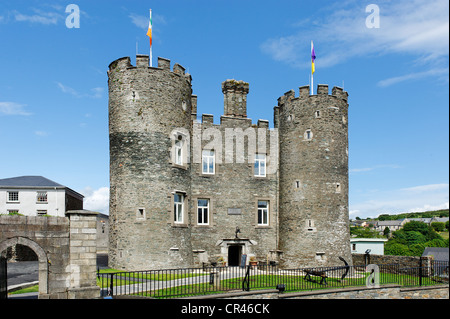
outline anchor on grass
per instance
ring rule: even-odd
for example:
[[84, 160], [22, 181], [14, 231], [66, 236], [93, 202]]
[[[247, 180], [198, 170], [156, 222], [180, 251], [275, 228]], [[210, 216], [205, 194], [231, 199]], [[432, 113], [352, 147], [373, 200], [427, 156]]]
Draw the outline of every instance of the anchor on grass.
[[347, 275], [349, 271], [350, 266], [348, 264], [345, 260], [345, 259], [339, 256], [338, 258], [342, 261], [344, 262], [345, 266], [335, 267], [320, 268], [320, 270], [317, 270], [313, 268], [309, 268], [305, 269], [304, 270], [306, 274], [305, 275], [304, 280], [312, 282], [317, 282], [310, 277], [313, 276], [321, 277], [321, 280], [319, 284], [322, 284], [327, 285], [326, 279], [328, 278], [327, 272], [343, 269], [345, 269], [345, 271], [342, 275], [340, 281], [342, 281]]

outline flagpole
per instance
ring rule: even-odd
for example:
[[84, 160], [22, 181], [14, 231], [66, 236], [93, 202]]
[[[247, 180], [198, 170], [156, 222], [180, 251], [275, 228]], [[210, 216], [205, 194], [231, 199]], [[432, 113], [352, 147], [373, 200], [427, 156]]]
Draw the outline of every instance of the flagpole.
[[[152, 67], [152, 39], [150, 39], [150, 58], [149, 56], [150, 63], [150, 67]], [[150, 22], [152, 25], [152, 11], [150, 8], [149, 12], [150, 10]]]
[[314, 62], [315, 64], [315, 56], [313, 42], [311, 39], [311, 95], [313, 95], [314, 89], [314, 85], [313, 76], [315, 69]]

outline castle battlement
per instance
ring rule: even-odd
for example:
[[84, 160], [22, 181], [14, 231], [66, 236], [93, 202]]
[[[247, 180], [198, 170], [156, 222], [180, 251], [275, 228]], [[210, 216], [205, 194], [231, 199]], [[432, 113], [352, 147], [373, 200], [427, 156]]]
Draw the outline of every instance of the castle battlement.
[[132, 66], [130, 57], [123, 57], [116, 60], [112, 62], [109, 66], [108, 77], [112, 71], [118, 72], [122, 70], [138, 69], [142, 69], [146, 68], [150, 70], [160, 70], [167, 71], [182, 77], [185, 77], [188, 82], [191, 83], [192, 78], [190, 74], [186, 73], [186, 69], [178, 63], [173, 64], [173, 68], [171, 71], [171, 60], [166, 58], [158, 57], [158, 63], [157, 67], [150, 67], [149, 64], [150, 60], [148, 55], [142, 55], [138, 54], [136, 57], [136, 66]]
[[295, 91], [291, 90], [287, 92], [282, 96], [278, 99], [278, 106], [282, 106], [288, 101], [295, 99], [306, 99], [320, 97], [326, 95], [340, 99], [346, 102], [348, 101], [348, 93], [341, 88], [342, 87], [334, 86], [332, 89], [331, 96], [329, 93], [329, 88], [328, 84], [318, 84], [316, 94], [310, 96], [310, 86], [308, 85], [303, 86], [299, 87], [299, 96], [295, 98]]

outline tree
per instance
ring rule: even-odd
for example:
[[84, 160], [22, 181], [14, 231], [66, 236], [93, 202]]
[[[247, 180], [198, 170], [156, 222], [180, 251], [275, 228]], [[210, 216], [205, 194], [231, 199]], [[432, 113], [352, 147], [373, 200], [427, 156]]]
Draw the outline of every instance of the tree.
[[387, 238], [388, 238], [390, 233], [390, 229], [389, 227], [385, 227], [384, 232], [383, 230], [383, 235]]
[[431, 226], [436, 232], [443, 232], [445, 229], [445, 224], [442, 222], [433, 222], [432, 221]]
[[388, 255], [403, 256], [407, 256], [410, 254], [409, 250], [407, 246], [399, 243], [393, 242], [389, 243], [388, 241], [385, 245], [385, 254]]

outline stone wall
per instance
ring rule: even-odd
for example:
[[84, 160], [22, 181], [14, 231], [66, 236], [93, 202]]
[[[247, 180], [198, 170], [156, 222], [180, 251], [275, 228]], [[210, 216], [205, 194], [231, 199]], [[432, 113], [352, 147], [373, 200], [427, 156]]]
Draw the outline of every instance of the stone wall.
[[[397, 268], [410, 268], [419, 267], [420, 263], [421, 257], [415, 256], [400, 256], [382, 255], [378, 255], [370, 254], [369, 256], [370, 260], [367, 264], [396, 264], [400, 266]], [[365, 254], [352, 254], [353, 265], [366, 265], [366, 260]]]
[[371, 288], [361, 287], [353, 288], [331, 289], [310, 291], [295, 293], [280, 293], [276, 290], [269, 290], [242, 292], [195, 297], [195, 299], [281, 299], [285, 300], [294, 299], [449, 299], [449, 286], [447, 285], [428, 287], [418, 287], [404, 288], [394, 285], [390, 285], [378, 288]]
[[68, 217], [15, 216], [0, 216], [0, 253], [5, 254], [9, 247], [20, 245], [28, 247], [36, 254], [39, 264], [39, 299], [48, 299], [87, 298], [95, 298], [99, 296], [99, 289], [96, 285], [96, 220], [95, 213], [83, 210], [67, 212]]
[[279, 129], [280, 151], [279, 177], [280, 201], [279, 209], [280, 223], [280, 248], [283, 252], [280, 265], [289, 268], [311, 266], [334, 266], [342, 263], [337, 257], [343, 257], [347, 262], [351, 260], [348, 226], [348, 115], [347, 92], [335, 86], [329, 96], [328, 85], [318, 85], [317, 95], [309, 95], [309, 86], [300, 87], [298, 98], [293, 90], [278, 99], [278, 105], [275, 109], [276, 125]]
[[[297, 99], [292, 91], [280, 98], [274, 112], [275, 129], [269, 130], [268, 120], [259, 120], [255, 125], [247, 115], [246, 103], [250, 85], [244, 81], [227, 80], [221, 84], [224, 97], [224, 114], [220, 119], [220, 125], [214, 124], [213, 115], [202, 114], [202, 124], [197, 121], [197, 96], [192, 95], [191, 78], [178, 63], [171, 69], [169, 60], [158, 57], [158, 67], [148, 67], [148, 56], [137, 55], [136, 66], [131, 65], [129, 56], [110, 63], [108, 74], [109, 97], [110, 169], [110, 228], [109, 267], [130, 270], [176, 268], [198, 266], [214, 257], [221, 257], [235, 264], [241, 255], [255, 256], [261, 261], [281, 259], [282, 267], [333, 266], [342, 264], [338, 257], [351, 261], [348, 227], [348, 93], [335, 86], [329, 94], [327, 85], [318, 85], [317, 95], [309, 96], [309, 86], [300, 88], [300, 95]], [[211, 174], [202, 173], [201, 158], [203, 149], [214, 150], [215, 172]], [[206, 226], [197, 221], [198, 199], [209, 200], [209, 222]], [[266, 154], [266, 176], [255, 176], [254, 160], [256, 155]], [[268, 203], [269, 218], [267, 223], [258, 223], [258, 201]], [[182, 198], [183, 213], [179, 220], [175, 219], [175, 198]], [[182, 163], [175, 155], [177, 145], [181, 145]], [[240, 229], [239, 238], [235, 237], [236, 228]]]
[[[192, 266], [192, 251], [188, 215], [181, 223], [174, 225], [171, 199], [175, 191], [183, 192], [187, 197], [190, 193], [190, 164], [175, 165], [171, 151], [172, 145], [178, 137], [173, 134], [173, 130], [183, 133], [189, 132], [191, 125], [191, 78], [180, 65], [176, 64], [170, 70], [170, 60], [158, 58], [158, 68], [148, 67], [149, 56], [136, 56], [136, 66], [132, 66], [128, 57], [116, 60], [111, 65], [108, 73], [109, 93], [110, 172], [110, 221], [109, 265], [114, 268], [132, 270], [171, 268]], [[190, 142], [181, 136], [184, 146]]]

